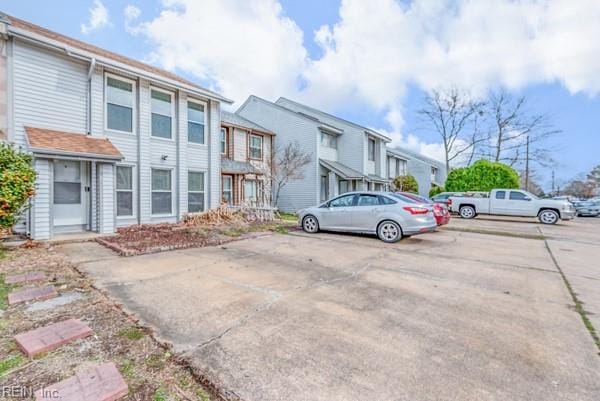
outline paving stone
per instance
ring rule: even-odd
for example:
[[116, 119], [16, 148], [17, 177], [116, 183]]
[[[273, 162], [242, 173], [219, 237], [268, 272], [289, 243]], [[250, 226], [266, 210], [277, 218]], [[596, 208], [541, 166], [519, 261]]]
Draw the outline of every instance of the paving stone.
[[36, 271], [22, 274], [14, 275], [10, 275], [5, 277], [5, 284], [14, 284], [46, 280], [46, 275], [42, 272]]
[[94, 367], [65, 380], [49, 386], [36, 392], [35, 397], [35, 401], [54, 401], [58, 400], [65, 401], [115, 401], [128, 394], [128, 388], [127, 384], [119, 372], [114, 363], [108, 362]]
[[33, 300], [41, 300], [53, 298], [57, 296], [58, 294], [53, 286], [46, 286], [42, 287], [29, 288], [24, 290], [20, 290], [11, 292], [8, 296], [8, 301], [9, 305], [25, 302]]
[[81, 299], [84, 298], [84, 294], [77, 292], [70, 292], [66, 293], [63, 293], [59, 296], [55, 298], [43, 301], [31, 303], [26, 310], [28, 312], [34, 312], [52, 309], [61, 306], [66, 305]]
[[52, 324], [19, 334], [14, 337], [16, 342], [19, 347], [27, 356], [32, 357], [59, 347], [74, 340], [86, 337], [92, 334], [92, 330], [78, 319], [68, 319], [68, 320]]

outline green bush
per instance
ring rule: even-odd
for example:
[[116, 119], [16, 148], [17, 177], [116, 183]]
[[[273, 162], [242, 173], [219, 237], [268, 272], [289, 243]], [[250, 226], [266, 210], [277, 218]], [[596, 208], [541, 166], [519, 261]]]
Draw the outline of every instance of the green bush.
[[430, 198], [443, 192], [444, 192], [444, 187], [434, 184], [433, 183], [429, 192], [429, 196]]
[[10, 229], [15, 223], [19, 216], [27, 207], [29, 198], [35, 194], [35, 181], [36, 175], [31, 163], [31, 156], [17, 150], [11, 145], [2, 142], [0, 145], [0, 228]]
[[465, 167], [452, 170], [448, 175], [445, 185], [446, 191], [453, 192], [478, 191], [489, 191], [493, 189], [500, 188], [515, 189], [519, 188], [519, 174], [511, 167], [502, 163], [479, 160], [469, 167]]
[[401, 191], [416, 193], [418, 193], [418, 184], [416, 179], [411, 175], [402, 175], [396, 177], [393, 181], [393, 185], [396, 190]]

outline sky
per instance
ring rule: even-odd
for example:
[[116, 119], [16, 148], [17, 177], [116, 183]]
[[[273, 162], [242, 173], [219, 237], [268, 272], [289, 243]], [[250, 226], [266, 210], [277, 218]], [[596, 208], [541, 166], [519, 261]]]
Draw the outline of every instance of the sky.
[[0, 10], [67, 35], [175, 72], [235, 100], [234, 111], [251, 93], [273, 101], [282, 96], [289, 97], [390, 135], [394, 145], [405, 146], [441, 160], [443, 154], [437, 134], [423, 127], [416, 114], [425, 97], [432, 89], [456, 86], [484, 99], [491, 91], [503, 88], [516, 96], [526, 95], [532, 112], [549, 114], [554, 127], [563, 131], [549, 142], [557, 163], [551, 168], [538, 169], [537, 176], [544, 188], [549, 188], [551, 171], [563, 182], [588, 171], [600, 162], [600, 43], [600, 1], [596, 0], [306, 0], [55, 0], [46, 2], [37, 0], [0, 1]]

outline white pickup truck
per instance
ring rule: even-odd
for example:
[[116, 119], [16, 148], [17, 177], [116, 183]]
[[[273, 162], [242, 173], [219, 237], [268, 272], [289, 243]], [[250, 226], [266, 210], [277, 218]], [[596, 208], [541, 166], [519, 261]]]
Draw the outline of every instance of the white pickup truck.
[[565, 220], [569, 220], [574, 218], [576, 214], [575, 208], [571, 203], [567, 201], [547, 199], [541, 199], [527, 191], [511, 189], [495, 189], [489, 193], [475, 193], [471, 195], [450, 197], [449, 204], [451, 211], [458, 213], [462, 218], [469, 219], [476, 217], [479, 214], [502, 215], [528, 217], [537, 217], [541, 223], [548, 224], [554, 224], [560, 219]]

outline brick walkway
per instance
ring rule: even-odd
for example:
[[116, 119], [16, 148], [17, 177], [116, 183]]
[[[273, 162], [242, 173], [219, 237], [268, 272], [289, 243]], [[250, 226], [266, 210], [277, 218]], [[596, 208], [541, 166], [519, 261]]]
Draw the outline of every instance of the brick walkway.
[[75, 319], [71, 319], [60, 322], [26, 332], [15, 336], [15, 340], [20, 349], [30, 358], [45, 352], [50, 351], [72, 341], [86, 337], [92, 334], [92, 330], [86, 325], [79, 320]]
[[5, 277], [5, 284], [15, 284], [32, 282], [39, 281], [46, 281], [46, 276], [43, 272], [35, 271], [37, 272], [32, 272], [21, 274], [14, 275], [10, 275]]
[[54, 287], [52, 286], [46, 286], [42, 287], [39, 287], [16, 291], [11, 292], [8, 296], [8, 301], [9, 305], [13, 305], [19, 303], [21, 303], [33, 300], [43, 300], [53, 298], [58, 295]]

